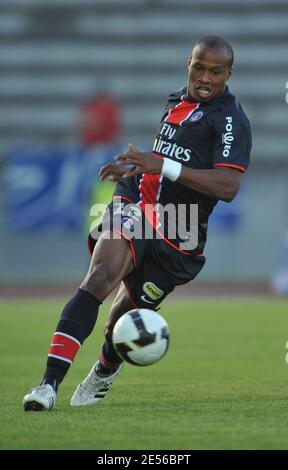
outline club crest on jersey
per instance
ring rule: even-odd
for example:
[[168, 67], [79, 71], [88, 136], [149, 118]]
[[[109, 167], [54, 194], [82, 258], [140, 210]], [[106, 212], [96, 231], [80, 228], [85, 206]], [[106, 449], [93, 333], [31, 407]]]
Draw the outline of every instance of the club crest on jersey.
[[122, 216], [122, 227], [125, 228], [131, 232], [134, 232], [134, 224], [133, 220], [129, 217]]
[[193, 122], [199, 121], [203, 116], [204, 113], [202, 111], [198, 111], [194, 113], [193, 113], [190, 118], [190, 121]]

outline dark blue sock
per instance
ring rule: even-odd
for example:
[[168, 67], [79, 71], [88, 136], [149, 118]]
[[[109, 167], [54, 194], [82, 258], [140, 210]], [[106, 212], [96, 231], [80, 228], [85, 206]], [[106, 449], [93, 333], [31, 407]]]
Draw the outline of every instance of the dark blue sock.
[[42, 383], [47, 383], [53, 386], [57, 392], [58, 386], [65, 376], [78, 350], [85, 340], [93, 330], [97, 319], [99, 307], [102, 303], [91, 294], [79, 288], [77, 292], [65, 306], [51, 343], [48, 355], [47, 366]]

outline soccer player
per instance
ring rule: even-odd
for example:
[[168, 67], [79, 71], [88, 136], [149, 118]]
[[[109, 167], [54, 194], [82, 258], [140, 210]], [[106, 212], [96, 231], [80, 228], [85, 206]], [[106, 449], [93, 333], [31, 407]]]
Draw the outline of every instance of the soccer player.
[[[161, 302], [176, 286], [189, 282], [199, 273], [206, 261], [203, 252], [206, 240], [208, 219], [218, 200], [229, 202], [233, 200], [239, 189], [241, 177], [248, 167], [251, 147], [251, 134], [249, 122], [236, 98], [230, 93], [226, 83], [232, 74], [233, 52], [231, 45], [222, 38], [210, 36], [197, 42], [188, 61], [188, 86], [170, 94], [151, 153], [142, 152], [129, 144], [127, 152], [100, 170], [100, 178], [118, 181], [113, 198], [102, 223], [102, 233], [90, 234], [89, 245], [92, 256], [88, 273], [74, 296], [64, 308], [49, 350], [46, 370], [41, 384], [23, 398], [24, 410], [49, 410], [55, 405], [57, 390], [82, 344], [93, 330], [101, 304], [120, 282], [120, 286], [112, 306], [105, 328], [105, 339], [98, 360], [86, 378], [76, 389], [71, 400], [72, 407], [97, 404], [103, 399], [122, 368], [122, 362], [113, 347], [111, 339], [113, 326], [118, 318], [126, 312], [136, 307], [144, 307], [156, 310]], [[197, 237], [193, 236], [193, 217], [190, 210], [192, 204], [198, 206]], [[139, 225], [151, 228], [153, 236], [135, 237], [132, 232], [137, 232]], [[170, 215], [182, 225], [181, 230], [169, 234]], [[170, 204], [168, 215], [160, 208]], [[181, 208], [182, 215], [170, 210]]]

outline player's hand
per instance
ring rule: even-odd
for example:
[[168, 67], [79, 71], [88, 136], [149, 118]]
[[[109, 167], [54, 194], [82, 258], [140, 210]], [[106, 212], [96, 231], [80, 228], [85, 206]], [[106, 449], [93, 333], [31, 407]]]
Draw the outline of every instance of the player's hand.
[[102, 182], [105, 179], [115, 182], [119, 181], [127, 172], [127, 167], [124, 167], [118, 164], [113, 162], [114, 163], [109, 163], [104, 166], [100, 168], [99, 177]]
[[130, 177], [142, 173], [157, 174], [161, 174], [161, 171], [163, 163], [163, 159], [159, 157], [153, 156], [153, 154], [149, 153], [142, 152], [134, 147], [132, 144], [129, 144], [126, 152], [114, 158], [119, 166], [127, 164], [133, 165], [133, 168], [124, 174], [123, 177]]

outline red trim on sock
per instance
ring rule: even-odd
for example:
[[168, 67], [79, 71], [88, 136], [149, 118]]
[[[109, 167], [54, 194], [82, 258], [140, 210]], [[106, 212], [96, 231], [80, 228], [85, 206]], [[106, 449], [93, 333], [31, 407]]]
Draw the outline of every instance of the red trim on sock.
[[76, 339], [71, 336], [64, 333], [59, 332], [55, 332], [52, 339], [48, 354], [63, 360], [66, 361], [73, 362], [76, 355], [81, 346], [80, 342]]
[[105, 358], [103, 354], [102, 349], [99, 355], [99, 360], [102, 366], [108, 369], [113, 369], [118, 368], [122, 361], [115, 363], [108, 362]]

